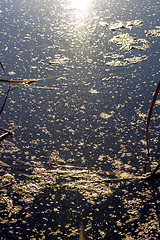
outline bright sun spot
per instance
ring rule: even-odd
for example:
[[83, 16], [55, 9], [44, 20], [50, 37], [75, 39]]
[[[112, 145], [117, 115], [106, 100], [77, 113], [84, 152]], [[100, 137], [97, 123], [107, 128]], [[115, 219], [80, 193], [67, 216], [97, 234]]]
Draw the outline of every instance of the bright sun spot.
[[90, 1], [91, 0], [71, 0], [71, 4], [72, 8], [73, 8], [77, 9], [81, 11], [85, 11]]

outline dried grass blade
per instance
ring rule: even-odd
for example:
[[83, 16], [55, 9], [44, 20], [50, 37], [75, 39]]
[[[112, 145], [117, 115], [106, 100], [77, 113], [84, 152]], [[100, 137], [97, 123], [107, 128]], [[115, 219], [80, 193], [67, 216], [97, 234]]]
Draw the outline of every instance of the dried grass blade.
[[59, 88], [55, 87], [41, 86], [33, 86], [26, 84], [21, 85], [23, 84], [19, 85], [12, 85], [12, 90], [14, 90], [16, 88], [21, 88], [19, 87], [24, 88], [39, 89], [44, 89], [55, 90], [59, 90]]
[[59, 88], [55, 87], [39, 86], [30, 86], [27, 85], [23, 87], [38, 89], [46, 89], [55, 90], [59, 90]]
[[[0, 82], [4, 82], [19, 83], [27, 83], [36, 82], [42, 80], [52, 79], [53, 78], [60, 77], [73, 74], [75, 73], [67, 73], [65, 74], [52, 76], [43, 78], [34, 79], [30, 79], [16, 80], [12, 80], [14, 79], [9, 80], [7, 76], [7, 78], [8, 79], [0, 79]], [[2, 67], [4, 66], [2, 65], [1, 65]], [[4, 75], [8, 76], [6, 74]], [[5, 72], [4, 68], [3, 69]]]
[[4, 82], [13, 83], [29, 83], [38, 81], [41, 79], [30, 79], [18, 80], [14, 80], [10, 79], [12, 80], [4, 79], [0, 79], [0, 82]]
[[148, 115], [147, 119], [146, 130], [146, 141], [148, 154], [149, 156], [149, 143], [148, 139], [149, 131], [149, 126], [152, 113], [154, 107], [157, 97], [158, 94], [160, 89], [160, 80], [158, 84], [152, 100]]

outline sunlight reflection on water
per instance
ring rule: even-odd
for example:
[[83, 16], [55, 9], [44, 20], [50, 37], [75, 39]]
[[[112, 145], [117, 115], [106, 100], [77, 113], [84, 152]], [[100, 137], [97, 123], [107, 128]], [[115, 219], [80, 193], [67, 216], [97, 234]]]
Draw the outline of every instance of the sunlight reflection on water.
[[87, 8], [91, 0], [71, 0], [71, 6], [72, 8], [77, 10], [85, 12], [83, 11], [87, 11]]

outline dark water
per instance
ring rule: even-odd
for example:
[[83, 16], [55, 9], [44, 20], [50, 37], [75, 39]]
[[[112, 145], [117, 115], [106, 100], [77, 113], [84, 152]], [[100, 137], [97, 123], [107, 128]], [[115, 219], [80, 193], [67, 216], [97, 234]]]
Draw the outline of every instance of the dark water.
[[[150, 183], [145, 185], [143, 181], [137, 181], [109, 184], [104, 183], [105, 177], [121, 177], [142, 174], [146, 158], [145, 131], [147, 115], [151, 100], [159, 79], [159, 65], [160, 59], [158, 34], [160, 30], [159, 15], [160, 1], [121, 0], [115, 1], [94, 0], [78, 1], [45, 1], [41, 0], [29, 1], [4, 1], [0, 5], [0, 58], [10, 79], [43, 79], [38, 82], [16, 88], [10, 92], [3, 112], [1, 116], [1, 127], [11, 129], [15, 126], [20, 126], [15, 132], [15, 140], [9, 137], [1, 143], [0, 160], [10, 166], [2, 166], [1, 176], [9, 172], [9, 179], [13, 176], [15, 180], [13, 187], [2, 191], [1, 208], [2, 219], [1, 224], [2, 239], [78, 239], [79, 228], [82, 222], [86, 239], [158, 239], [159, 228], [158, 201], [158, 187]], [[153, 168], [159, 160], [159, 126], [160, 122], [159, 113], [159, 102], [157, 102], [151, 122], [150, 139], [151, 156], [149, 160]], [[1, 83], [0, 90], [0, 100], [2, 105], [8, 85]], [[110, 25], [119, 21], [124, 21], [118, 28]], [[28, 190], [20, 191], [24, 188], [30, 183]], [[119, 35], [117, 44], [113, 41]], [[128, 21], [132, 21], [131, 26], [127, 25]], [[1, 70], [1, 78], [5, 77]], [[54, 64], [49, 64], [52, 59]], [[134, 25], [136, 19], [138, 25]]]

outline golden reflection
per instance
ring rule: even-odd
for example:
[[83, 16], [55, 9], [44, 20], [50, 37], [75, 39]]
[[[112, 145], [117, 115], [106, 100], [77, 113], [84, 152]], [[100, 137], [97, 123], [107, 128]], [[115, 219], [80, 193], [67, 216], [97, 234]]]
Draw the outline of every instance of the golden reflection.
[[90, 7], [91, 0], [70, 0], [69, 5], [69, 9], [70, 7], [72, 11], [69, 20], [72, 27], [72, 33], [71, 31], [69, 38], [71, 35], [71, 51], [73, 55], [76, 59], [86, 59], [90, 52], [91, 52], [90, 45], [89, 41], [86, 40], [89, 38], [90, 31], [90, 27], [89, 20], [90, 20], [89, 16], [90, 12], [88, 11], [91, 6]]
[[82, 11], [86, 11], [89, 4], [90, 0], [71, 0], [71, 6], [74, 10], [75, 9]]

